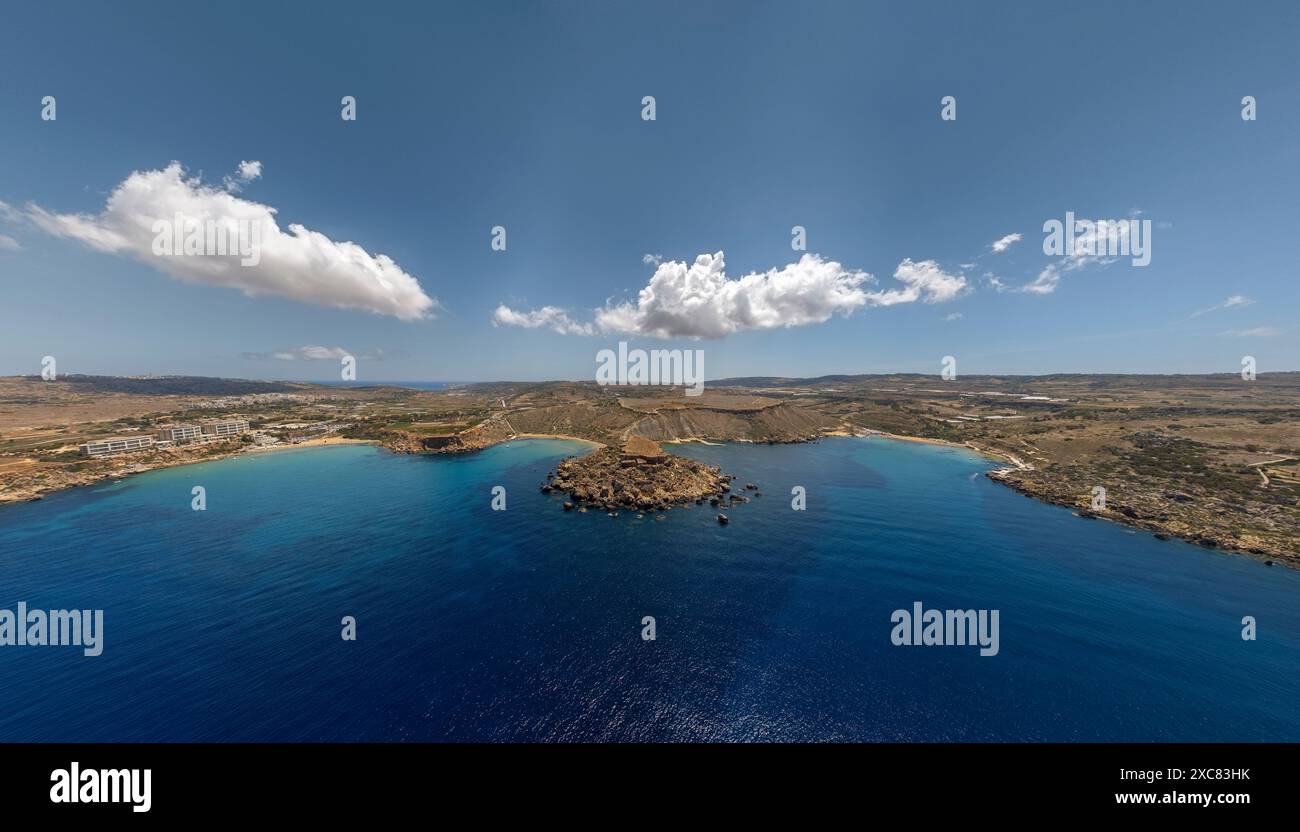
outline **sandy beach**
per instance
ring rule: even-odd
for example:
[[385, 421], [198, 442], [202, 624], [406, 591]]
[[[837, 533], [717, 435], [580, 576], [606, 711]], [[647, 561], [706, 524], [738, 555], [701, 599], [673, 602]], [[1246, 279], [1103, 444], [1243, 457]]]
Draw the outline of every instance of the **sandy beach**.
[[376, 440], [368, 439], [358, 439], [330, 436], [293, 443], [284, 443], [276, 445], [254, 446], [243, 449], [234, 455], [246, 453], [257, 453], [336, 445], [363, 444], [379, 444]]

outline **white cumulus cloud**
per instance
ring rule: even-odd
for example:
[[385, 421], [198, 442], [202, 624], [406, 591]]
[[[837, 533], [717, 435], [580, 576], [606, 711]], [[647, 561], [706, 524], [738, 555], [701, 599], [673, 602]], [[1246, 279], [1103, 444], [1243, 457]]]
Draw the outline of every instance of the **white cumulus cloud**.
[[646, 286], [639, 291], [636, 299], [595, 309], [591, 325], [574, 321], [565, 311], [553, 305], [530, 311], [517, 311], [503, 304], [494, 311], [493, 323], [531, 328], [546, 327], [565, 334], [622, 333], [659, 338], [720, 338], [737, 332], [783, 328], [825, 322], [835, 314], [846, 315], [860, 308], [915, 302], [937, 303], [953, 299], [967, 290], [965, 277], [947, 274], [932, 261], [902, 261], [894, 275], [903, 286], [882, 291], [868, 291], [865, 287], [876, 280], [864, 271], [850, 269], [814, 254], [804, 254], [797, 263], [733, 278], [726, 273], [724, 252], [698, 255], [693, 262], [667, 261], [658, 264]]
[[804, 254], [798, 262], [762, 273], [753, 273], [732, 279], [726, 274], [724, 252], [698, 255], [692, 264], [674, 260], [659, 264], [646, 287], [640, 290], [636, 301], [612, 305], [596, 311], [595, 322], [600, 331], [638, 334], [662, 338], [683, 337], [719, 338], [739, 331], [772, 329], [824, 322], [837, 312], [843, 314], [870, 303], [862, 285], [873, 280], [867, 272], [847, 270], [837, 262], [824, 260], [814, 254]]
[[[29, 203], [23, 215], [48, 234], [77, 240], [99, 251], [132, 257], [184, 282], [236, 289], [251, 297], [276, 296], [315, 305], [364, 310], [408, 321], [431, 317], [439, 303], [423, 291], [418, 280], [384, 254], [371, 254], [355, 242], [339, 242], [294, 222], [281, 230], [273, 207], [238, 197], [232, 192], [203, 184], [197, 177], [188, 177], [178, 161], [161, 170], [135, 171], [112, 191], [101, 214], [59, 214]], [[178, 213], [187, 229], [212, 223], [229, 230], [256, 224], [261, 232], [257, 263], [243, 266], [238, 255], [159, 256], [154, 254], [155, 222], [173, 223]], [[262, 175], [260, 162], [242, 162], [239, 169], [239, 181], [248, 182]]]
[[914, 262], [910, 259], [905, 259], [896, 267], [894, 278], [904, 284], [903, 288], [898, 288], [868, 294], [868, 299], [875, 305], [887, 306], [902, 303], [911, 303], [919, 300], [926, 303], [941, 303], [956, 299], [967, 291], [968, 285], [965, 276], [946, 273], [933, 260]]

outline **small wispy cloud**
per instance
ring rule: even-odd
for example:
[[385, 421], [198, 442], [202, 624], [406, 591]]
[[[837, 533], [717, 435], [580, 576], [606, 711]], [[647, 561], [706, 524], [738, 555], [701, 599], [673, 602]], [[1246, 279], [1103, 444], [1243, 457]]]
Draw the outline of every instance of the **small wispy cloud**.
[[1242, 295], [1233, 295], [1222, 302], [1213, 306], [1192, 313], [1188, 318], [1195, 318], [1212, 312], [1229, 309], [1243, 307], [1251, 305], [1254, 301]]
[[1233, 330], [1227, 330], [1219, 334], [1223, 336], [1236, 337], [1274, 337], [1283, 334], [1282, 330], [1275, 327], [1267, 326], [1254, 327], [1256, 328]]
[[240, 355], [246, 360], [265, 361], [271, 360], [282, 361], [318, 361], [329, 360], [338, 361], [350, 355], [358, 360], [371, 361], [383, 361], [383, 350], [375, 350], [358, 355], [352, 353], [344, 348], [337, 346], [330, 347], [317, 345], [306, 345], [306, 346], [269, 352], [245, 352]]
[[963, 314], [959, 312], [949, 313], [945, 318], [945, 321], [953, 321], [960, 320], [963, 316]]
[[642, 256], [642, 262], [647, 265], [653, 265], [657, 266], [664, 261], [662, 255], [647, 253]]
[[1014, 244], [1022, 240], [1022, 236], [1020, 233], [1010, 233], [990, 244], [991, 250], [995, 253], [1000, 253], [1006, 250]]
[[223, 176], [223, 183], [225, 190], [231, 193], [238, 193], [244, 185], [252, 182], [260, 178], [262, 174], [262, 163], [256, 160], [250, 161], [241, 161], [234, 176], [229, 175]]
[[4, 234], [0, 234], [0, 251], [16, 251], [22, 248], [16, 239]]
[[494, 311], [492, 318], [492, 326], [514, 326], [530, 329], [546, 328], [560, 334], [569, 335], [592, 335], [595, 331], [591, 324], [573, 321], [563, 309], [553, 306], [545, 306], [535, 310], [517, 311], [501, 303]]
[[[1036, 278], [1029, 283], [1019, 287], [1017, 291], [1041, 295], [1051, 294], [1057, 289], [1064, 274], [1076, 272], [1092, 265], [1106, 266], [1116, 261], [1117, 256], [1110, 256], [1108, 252], [1125, 251], [1133, 226], [1132, 222], [1091, 221], [1079, 219], [1075, 223], [1086, 223], [1086, 231], [1073, 237], [1073, 251], [1059, 257], [1042, 269]], [[1129, 217], [1134, 217], [1143, 212], [1134, 208]]]

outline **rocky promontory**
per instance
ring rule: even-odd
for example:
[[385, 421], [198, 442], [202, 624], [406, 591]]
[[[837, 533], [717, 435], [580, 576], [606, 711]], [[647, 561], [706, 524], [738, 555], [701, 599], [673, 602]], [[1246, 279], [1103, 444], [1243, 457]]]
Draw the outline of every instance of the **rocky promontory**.
[[602, 448], [586, 456], [564, 460], [541, 487], [544, 492], [558, 491], [570, 495], [574, 504], [604, 511], [627, 509], [643, 511], [658, 511], [677, 505], [700, 503], [726, 496], [732, 477], [718, 468], [664, 452], [656, 442], [635, 435], [620, 448]]

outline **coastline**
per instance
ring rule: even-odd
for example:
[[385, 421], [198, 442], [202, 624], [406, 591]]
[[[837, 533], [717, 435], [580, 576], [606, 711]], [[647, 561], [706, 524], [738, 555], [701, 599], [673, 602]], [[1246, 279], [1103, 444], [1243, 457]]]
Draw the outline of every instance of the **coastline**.
[[335, 445], [367, 444], [376, 445], [380, 444], [377, 440], [340, 437], [324, 437], [316, 439], [307, 440], [296, 443], [286, 443], [277, 445], [257, 446], [244, 449], [229, 456], [235, 456], [306, 448], [313, 447], [321, 447]]
[[0, 505], [39, 501], [48, 495], [75, 488], [99, 484], [105, 481], [123, 479], [147, 472], [235, 458], [248, 454], [339, 445], [366, 444], [378, 444], [375, 440], [338, 437], [322, 437], [301, 442], [266, 446], [240, 447], [204, 456], [157, 459], [126, 464], [122, 467], [106, 470], [102, 469], [78, 472], [63, 482], [22, 487], [9, 491], [0, 492]]
[[1146, 532], [1166, 538], [1174, 538], [1208, 549], [1249, 557], [1270, 565], [1277, 563], [1300, 570], [1300, 558], [1285, 551], [1260, 548], [1232, 538], [1212, 536], [1205, 531], [1181, 528], [1147, 517], [1135, 517], [1116, 510], [1094, 511], [1065, 499], [1040, 486], [1036, 486], [1016, 476], [1021, 473], [1038, 471], [1034, 466], [1009, 453], [976, 445], [923, 437], [893, 434], [881, 431], [866, 430], [854, 433], [843, 431], [828, 432], [827, 436], [851, 436], [868, 437], [875, 436], [888, 439], [963, 448], [974, 451], [991, 460], [1009, 463], [1012, 467], [997, 468], [984, 473], [988, 478], [1038, 502], [1070, 509], [1082, 519], [1097, 519], [1110, 521], [1124, 527]]
[[932, 438], [897, 434], [865, 429], [863, 432], [856, 432], [838, 431], [827, 433], [826, 436], [850, 436], [867, 438], [872, 436], [903, 441], [938, 445], [971, 450], [991, 460], [1005, 462], [1020, 470], [1033, 470], [1033, 465], [1024, 462], [1013, 454], [995, 449], [986, 448], [968, 442], [964, 443]]
[[[1082, 518], [1109, 520], [1123, 526], [1169, 538], [1175, 538], [1206, 548], [1300, 569], [1300, 558], [1288, 552], [1259, 547], [1232, 537], [1216, 535], [1207, 530], [1184, 528], [1149, 517], [1137, 517], [1115, 510], [1092, 511], [1055, 493], [1043, 484], [1036, 484], [1020, 476], [1037, 472], [1034, 466], [1009, 453], [972, 444], [865, 429], [854, 431], [837, 430], [824, 432], [825, 437], [879, 438], [965, 449], [1006, 465], [984, 472], [988, 478], [1034, 500], [1071, 509]], [[0, 505], [41, 500], [47, 495], [74, 488], [122, 479], [151, 471], [235, 458], [242, 455], [346, 445], [368, 445], [387, 447], [380, 440], [327, 436], [300, 442], [266, 446], [241, 447], [200, 457], [166, 458], [128, 464], [109, 470], [82, 471], [58, 483], [28, 484], [0, 494]], [[582, 443], [595, 452], [608, 446], [598, 441], [564, 434], [520, 433], [482, 447], [489, 447], [518, 439], [552, 439]], [[666, 439], [664, 444], [685, 444], [726, 445], [698, 437]]]

